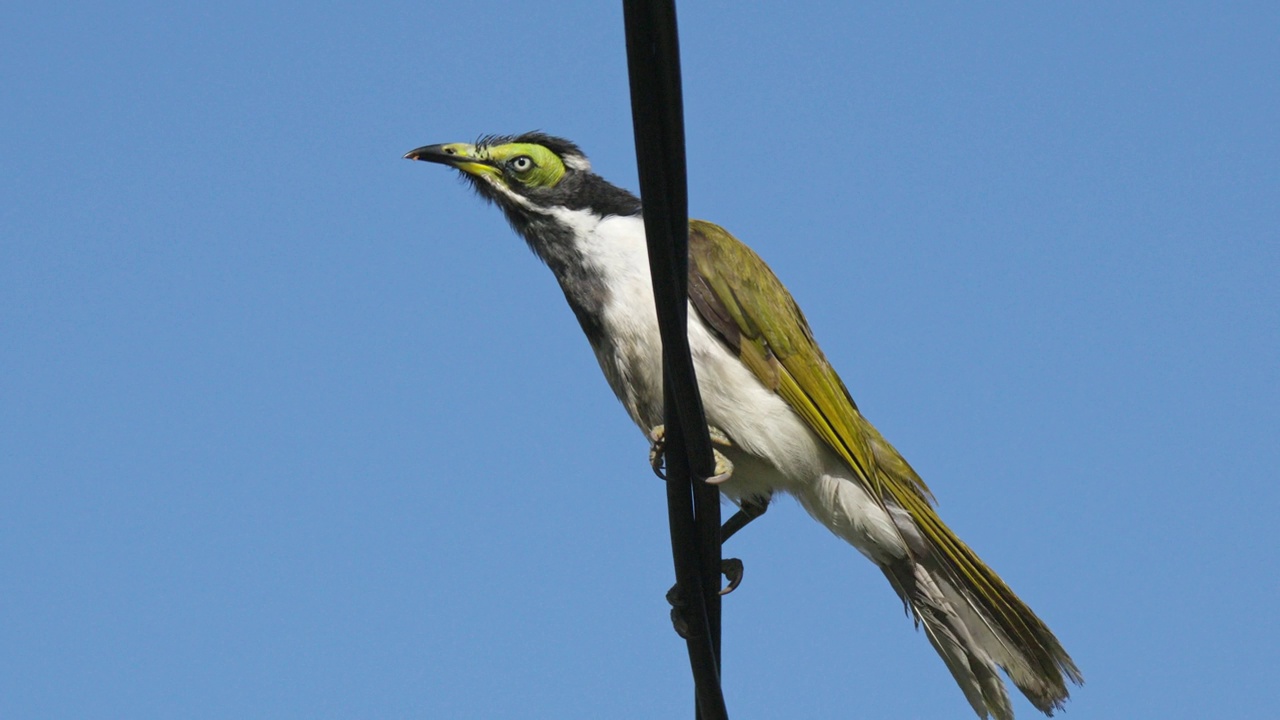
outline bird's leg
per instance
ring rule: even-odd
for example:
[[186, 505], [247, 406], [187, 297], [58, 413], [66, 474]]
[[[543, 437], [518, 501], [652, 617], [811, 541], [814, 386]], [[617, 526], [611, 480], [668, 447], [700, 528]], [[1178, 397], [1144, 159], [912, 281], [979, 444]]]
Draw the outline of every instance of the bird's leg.
[[649, 462], [654, 473], [661, 479], [667, 480], [663, 468], [665, 460], [665, 425], [660, 424], [650, 429], [649, 434], [650, 445], [649, 458]]
[[707, 483], [714, 485], [722, 484], [731, 478], [734, 466], [727, 456], [714, 448], [715, 444], [726, 448], [733, 448], [733, 443], [724, 432], [713, 426], [708, 426], [708, 433], [713, 445], [714, 475], [706, 479]]
[[771, 499], [770, 495], [762, 497], [754, 497], [742, 500], [739, 505], [739, 510], [724, 523], [721, 530], [721, 540], [722, 544], [752, 521], [761, 516], [767, 511]]
[[[756, 518], [764, 514], [768, 507], [769, 497], [747, 499], [740, 503], [738, 512], [721, 526], [721, 544]], [[665, 480], [664, 463], [665, 441], [665, 425], [657, 425], [648, 432], [651, 443], [649, 457], [650, 465], [657, 476]], [[669, 590], [666, 597], [672, 608], [671, 616], [674, 628], [681, 637], [688, 638], [689, 627], [682, 614], [684, 602], [677, 584]], [[744, 566], [741, 560], [736, 558], [724, 558], [721, 562], [721, 572], [728, 581], [728, 585], [718, 592], [724, 596], [736, 589], [743, 579]], [[731, 478], [734, 467], [732, 461], [719, 450], [713, 448], [715, 464], [714, 475], [706, 479], [707, 483], [715, 485], [722, 484]], [[734, 447], [732, 441], [721, 429], [708, 425], [708, 433], [713, 445], [728, 448]]]
[[[686, 604], [679, 583], [670, 588], [666, 594], [666, 599], [672, 607], [670, 615], [675, 631], [683, 638], [688, 639], [690, 635], [690, 629], [688, 621], [685, 615]], [[727, 558], [722, 560], [721, 572], [730, 580], [730, 585], [718, 592], [721, 596], [725, 595], [734, 590], [741, 581], [743, 572], [743, 564], [741, 560], [734, 558]]]
[[[649, 456], [650, 464], [657, 476], [665, 480], [664, 464], [665, 442], [665, 425], [658, 425], [650, 430], [649, 437], [651, 445]], [[717, 485], [725, 482], [731, 478], [733, 470], [733, 463], [722, 453], [713, 447], [714, 467], [715, 474], [705, 480], [710, 484]], [[717, 445], [727, 448], [733, 448], [733, 443], [723, 431], [713, 426], [709, 425], [707, 429], [713, 446]]]
[[[763, 515], [767, 510], [770, 500], [769, 496], [748, 498], [740, 502], [738, 511], [721, 526], [721, 545], [727, 540], [755, 519]], [[721, 571], [729, 582], [727, 586], [720, 591], [720, 595], [726, 595], [736, 589], [742, 581], [744, 570], [742, 560], [735, 558], [727, 558], [722, 560]]]
[[[738, 511], [721, 526], [721, 540], [722, 544], [752, 521], [766, 513], [771, 496], [749, 498], [740, 502]], [[737, 558], [723, 558], [721, 562], [721, 572], [728, 581], [728, 585], [718, 592], [722, 596], [733, 592], [742, 582], [744, 571], [743, 562]], [[678, 585], [672, 587], [667, 594], [667, 599], [673, 605], [672, 618], [678, 634], [687, 638], [687, 628], [679, 612], [683, 605]]]

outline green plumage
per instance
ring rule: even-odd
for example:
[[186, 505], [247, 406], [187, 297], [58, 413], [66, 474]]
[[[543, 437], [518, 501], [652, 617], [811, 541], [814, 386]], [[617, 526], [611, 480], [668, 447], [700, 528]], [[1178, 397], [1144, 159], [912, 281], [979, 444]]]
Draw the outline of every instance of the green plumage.
[[[886, 502], [906, 510], [927, 542], [926, 548], [913, 548], [918, 561], [938, 567], [963, 594], [980, 605], [997, 625], [997, 632], [1028, 658], [1041, 682], [1030, 685], [1029, 697], [1041, 710], [1050, 711], [1068, 695], [1062, 675], [1079, 684], [1082, 675], [1049, 629], [981, 559], [946, 526], [934, 510], [932, 493], [911, 466], [858, 410], [852, 397], [816, 343], [804, 315], [786, 289], [758, 255], [719, 226], [696, 219], [690, 223], [690, 299], [699, 314], [766, 386], [775, 390], [808, 426], [855, 471], [856, 479], [883, 507]], [[905, 601], [902, 581], [886, 570]]]
[[[930, 490], [906, 461], [861, 414], [847, 389], [819, 348], [800, 308], [761, 258], [720, 226], [693, 220], [689, 240], [690, 339], [703, 399], [725, 469], [713, 479], [727, 496], [748, 508], [778, 492], [791, 494], [818, 521], [876, 563], [924, 631], [979, 717], [1012, 720], [1013, 712], [999, 669], [1041, 710], [1050, 714], [1068, 699], [1067, 681], [1081, 683], [1081, 674], [1050, 630], [938, 517]], [[481, 142], [424, 146], [406, 156], [457, 168], [483, 197], [495, 203], [557, 278], [613, 390], [638, 426], [651, 437], [662, 417], [662, 363], [639, 199], [595, 174], [576, 144], [533, 132], [519, 137], [485, 137]]]

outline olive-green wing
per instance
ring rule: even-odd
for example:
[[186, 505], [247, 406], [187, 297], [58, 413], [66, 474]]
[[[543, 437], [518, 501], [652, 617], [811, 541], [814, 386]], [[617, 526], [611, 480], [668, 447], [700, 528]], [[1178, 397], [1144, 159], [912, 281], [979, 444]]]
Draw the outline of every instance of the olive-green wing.
[[805, 317], [792, 297], [760, 257], [717, 225], [697, 220], [690, 222], [689, 295], [695, 309], [764, 384], [779, 393], [812, 430], [846, 461], [862, 484], [878, 499], [907, 492], [928, 504], [933, 496], [920, 478], [859, 412], [850, 394], [817, 345]]
[[994, 620], [1000, 631], [1025, 653], [1050, 690], [1027, 695], [1043, 710], [1049, 711], [1067, 696], [1062, 675], [1079, 684], [1080, 673], [1047, 627], [979, 557], [946, 526], [934, 511], [932, 494], [914, 470], [860, 413], [849, 393], [820, 350], [803, 315], [788, 291], [756, 254], [717, 225], [700, 221], [690, 222], [689, 296], [698, 314], [742, 360], [764, 384], [779, 393], [799, 416], [854, 470], [858, 480], [882, 505], [887, 499], [908, 513], [930, 545], [932, 554], [955, 583]]

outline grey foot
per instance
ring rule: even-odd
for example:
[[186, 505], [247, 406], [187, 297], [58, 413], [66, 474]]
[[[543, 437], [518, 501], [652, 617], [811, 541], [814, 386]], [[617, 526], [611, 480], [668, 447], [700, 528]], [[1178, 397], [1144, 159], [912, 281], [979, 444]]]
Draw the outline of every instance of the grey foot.
[[[689, 639], [690, 627], [684, 613], [686, 605], [680, 591], [679, 585], [673, 585], [667, 593], [666, 598], [672, 607], [670, 616], [675, 630], [682, 638]], [[721, 596], [729, 594], [739, 586], [743, 578], [744, 568], [742, 561], [736, 558], [726, 558], [721, 561], [721, 572], [730, 583], [720, 591]]]
[[734, 591], [740, 584], [743, 578], [744, 570], [743, 562], [739, 559], [735, 558], [724, 558], [721, 564], [721, 572], [729, 582], [728, 585], [719, 591], [720, 596], [726, 595]]
[[[649, 437], [651, 445], [649, 456], [650, 465], [657, 476], [665, 480], [664, 463], [665, 441], [665, 425], [658, 425], [650, 430]], [[710, 484], [717, 485], [725, 482], [732, 477], [733, 469], [733, 463], [722, 453], [713, 447], [714, 467], [715, 474], [705, 480]], [[708, 431], [712, 444], [727, 448], [733, 448], [733, 443], [724, 432], [713, 426], [708, 426]]]

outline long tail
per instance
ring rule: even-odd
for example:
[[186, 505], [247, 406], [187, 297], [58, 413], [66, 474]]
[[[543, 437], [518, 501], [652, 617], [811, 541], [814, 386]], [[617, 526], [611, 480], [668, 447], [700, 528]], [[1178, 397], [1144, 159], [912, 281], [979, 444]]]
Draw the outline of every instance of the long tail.
[[[1065, 682], [1083, 683], [1082, 676], [1055, 636], [1027, 605], [940, 520], [924, 496], [914, 493], [888, 494], [881, 505], [873, 502], [859, 484], [845, 480], [825, 484], [821, 493], [798, 497], [809, 512], [839, 535], [858, 547], [878, 564], [952, 674], [979, 717], [1012, 720], [1013, 714], [1006, 688], [996, 668], [1002, 668], [1033, 705], [1049, 716], [1062, 707], [1069, 695]], [[906, 546], [906, 552], [887, 553], [867, 544], [876, 537], [886, 525], [891, 525]]]

